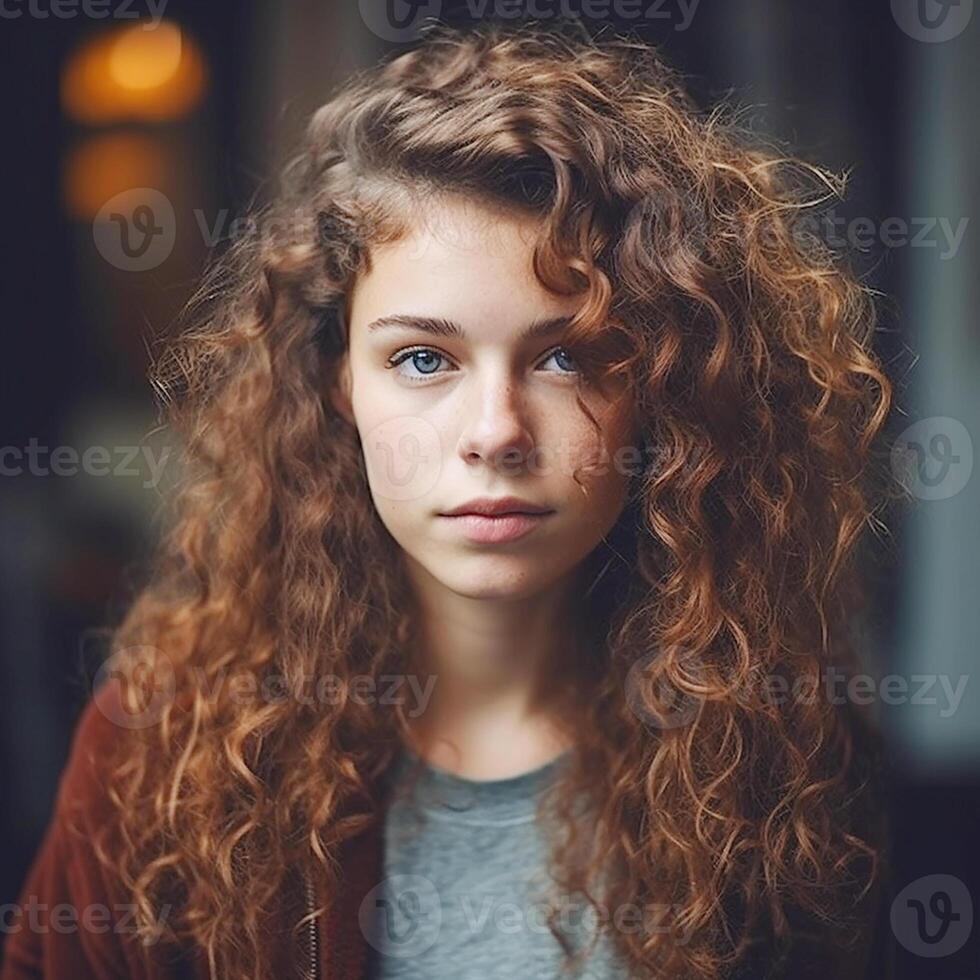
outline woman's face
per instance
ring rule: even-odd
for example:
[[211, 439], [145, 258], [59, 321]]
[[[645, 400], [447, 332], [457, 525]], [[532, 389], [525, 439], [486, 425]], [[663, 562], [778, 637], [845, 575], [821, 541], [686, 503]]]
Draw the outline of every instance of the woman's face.
[[[596, 388], [586, 385], [580, 393], [599, 424], [598, 434], [576, 402], [576, 363], [558, 344], [557, 331], [524, 335], [530, 325], [572, 315], [582, 299], [549, 293], [531, 272], [531, 219], [502, 216], [468, 200], [440, 199], [406, 237], [373, 250], [370, 270], [360, 277], [351, 294], [348, 348], [333, 403], [358, 429], [373, 500], [379, 516], [410, 562], [457, 594], [477, 598], [526, 598], [544, 590], [575, 569], [614, 525], [627, 500], [629, 453], [618, 452], [631, 438], [630, 424]], [[504, 498], [512, 495], [549, 512], [528, 521], [443, 516], [476, 498]], [[579, 473], [586, 495], [572, 475], [591, 461], [599, 469]]]

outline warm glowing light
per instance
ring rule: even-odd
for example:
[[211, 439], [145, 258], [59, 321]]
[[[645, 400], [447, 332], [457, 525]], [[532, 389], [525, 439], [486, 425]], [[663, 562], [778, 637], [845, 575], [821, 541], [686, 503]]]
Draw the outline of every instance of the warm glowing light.
[[112, 133], [88, 139], [70, 151], [65, 160], [64, 181], [64, 198], [69, 214], [77, 220], [92, 221], [107, 200], [134, 187], [164, 187], [167, 179], [166, 155], [158, 141], [144, 135]]
[[124, 119], [165, 120], [179, 117], [190, 111], [199, 101], [207, 84], [203, 57], [194, 41], [173, 23], [162, 21], [153, 30], [137, 24], [117, 27], [87, 42], [72, 55], [62, 74], [62, 103], [67, 114], [81, 123], [98, 124]]
[[162, 23], [151, 31], [139, 26], [131, 27], [118, 35], [108, 54], [108, 66], [111, 77], [115, 83], [125, 89], [144, 90], [158, 88], [169, 82], [178, 72], [182, 56], [182, 37], [180, 29], [169, 23]]

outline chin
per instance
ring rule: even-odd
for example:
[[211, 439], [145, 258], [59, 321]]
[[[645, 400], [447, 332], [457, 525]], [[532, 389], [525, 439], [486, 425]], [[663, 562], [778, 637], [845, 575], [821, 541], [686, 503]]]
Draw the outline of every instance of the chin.
[[497, 562], [475, 560], [467, 570], [461, 569], [455, 574], [447, 574], [444, 568], [436, 577], [448, 590], [469, 598], [492, 599], [520, 599], [529, 597], [545, 589], [549, 583], [541, 579], [529, 562], [521, 561], [522, 568], [515, 568], [513, 562], [507, 567], [490, 567]]
[[514, 584], [502, 585], [498, 587], [490, 586], [485, 584], [475, 585], [471, 588], [463, 588], [455, 590], [460, 594], [472, 599], [495, 600], [523, 600], [531, 597], [541, 591], [541, 585], [526, 582], [518, 585]]

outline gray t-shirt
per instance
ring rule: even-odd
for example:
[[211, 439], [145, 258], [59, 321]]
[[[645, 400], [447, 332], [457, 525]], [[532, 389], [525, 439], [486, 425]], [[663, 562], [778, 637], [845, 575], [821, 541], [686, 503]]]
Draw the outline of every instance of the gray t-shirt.
[[510, 778], [486, 781], [468, 780], [421, 762], [406, 750], [394, 765], [391, 775], [397, 791], [384, 823], [384, 879], [368, 899], [374, 915], [366, 930], [373, 957], [369, 975], [379, 980], [513, 980], [517, 978], [603, 980], [628, 976], [606, 935], [600, 935], [595, 946], [574, 969], [561, 969], [568, 961], [560, 942], [547, 925], [550, 897], [559, 911], [557, 925], [573, 951], [586, 948], [597, 929], [597, 918], [582, 897], [561, 899], [546, 874], [547, 842], [535, 816], [538, 799], [569, 758], [568, 752], [536, 770]]

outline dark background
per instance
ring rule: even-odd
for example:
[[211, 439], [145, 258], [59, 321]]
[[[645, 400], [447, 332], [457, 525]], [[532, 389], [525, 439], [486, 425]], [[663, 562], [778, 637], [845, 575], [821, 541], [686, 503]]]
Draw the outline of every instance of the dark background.
[[[852, 260], [863, 277], [882, 294], [876, 346], [896, 382], [901, 415], [891, 438], [916, 422], [948, 435], [955, 459], [941, 490], [908, 513], [890, 512], [865, 547], [871, 597], [863, 655], [872, 676], [900, 675], [915, 689], [918, 674], [967, 680], [961, 702], [945, 717], [940, 704], [874, 703], [892, 750], [892, 814], [897, 833], [895, 890], [940, 887], [919, 882], [925, 875], [953, 875], [971, 892], [977, 880], [978, 775], [980, 771], [980, 703], [972, 674], [980, 628], [975, 582], [980, 529], [970, 436], [980, 430], [980, 336], [976, 313], [976, 231], [980, 15], [947, 41], [908, 25], [919, 0], [700, 0], [687, 26], [679, 3], [648, 4], [648, 17], [582, 17], [592, 32], [623, 25], [660, 44], [703, 105], [728, 97], [745, 108], [745, 123], [814, 162], [849, 175], [848, 194], [834, 212], [875, 230]], [[3, 45], [4, 138], [2, 447], [109, 446], [114, 466], [123, 460], [122, 446], [166, 448], [146, 372], [149, 354], [191, 294], [211, 247], [201, 225], [229, 232], [233, 218], [274, 189], [276, 171], [310, 113], [351, 70], [407, 43], [387, 40], [370, 27], [380, 15], [354, 3], [169, 0], [163, 13], [206, 67], [201, 97], [184, 111], [154, 121], [126, 113], [93, 125], [71, 117], [61, 88], [67, 67], [91, 46], [135, 22], [122, 18], [40, 15], [12, 0], [0, 22]], [[115, 621], [140, 584], [157, 528], [155, 513], [163, 486], [143, 467], [112, 475], [0, 474], [0, 660], [4, 701], [0, 729], [0, 903], [14, 900], [48, 818], [73, 728], [104, 646], [100, 629]], [[92, 223], [102, 202], [131, 187], [156, 187], [176, 208], [176, 242], [168, 258], [144, 272], [116, 268], [95, 246]], [[980, 978], [979, 946], [973, 939], [942, 956], [918, 957], [900, 941], [891, 943], [899, 977]], [[956, 249], [924, 224], [968, 220]], [[906, 240], [880, 240], [887, 219], [906, 223]], [[469, 20], [464, 3], [444, 3], [443, 20]], [[925, 16], [941, 16], [938, 0], [923, 0]], [[972, 923], [972, 910], [955, 893], [956, 908]], [[970, 14], [972, 0], [947, 15]], [[127, 8], [148, 18], [145, 2]], [[906, 917], [893, 930], [901, 941]], [[539, 0], [538, 11], [560, 8]]]

